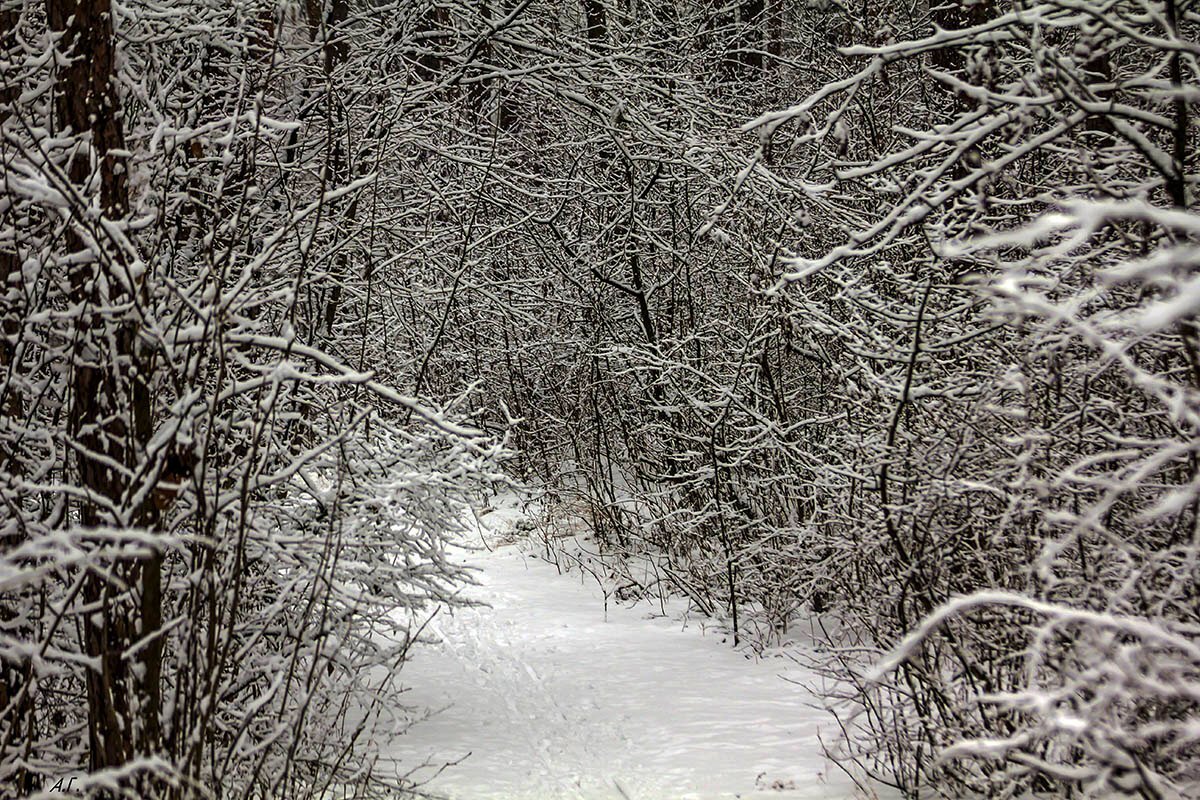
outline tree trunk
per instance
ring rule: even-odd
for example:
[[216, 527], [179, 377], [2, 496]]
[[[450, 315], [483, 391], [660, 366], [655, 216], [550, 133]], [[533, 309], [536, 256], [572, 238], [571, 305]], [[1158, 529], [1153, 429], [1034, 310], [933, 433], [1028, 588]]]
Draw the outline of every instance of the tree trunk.
[[446, 61], [438, 51], [444, 48], [444, 42], [450, 22], [448, 11], [443, 6], [435, 5], [419, 21], [417, 31], [417, 42], [419, 49], [416, 61], [418, 76], [423, 80], [433, 82], [440, 79]]
[[[323, 30], [324, 67], [326, 83], [326, 116], [327, 134], [330, 138], [327, 159], [327, 189], [338, 189], [350, 182], [350, 168], [348, 148], [345, 135], [347, 124], [340, 102], [336, 99], [335, 72], [349, 57], [349, 46], [345, 38], [345, 26], [349, 16], [349, 0], [332, 0]], [[325, 299], [323, 326], [326, 338], [332, 340], [334, 336], [334, 328], [343, 294], [343, 282], [348, 278], [349, 266], [346, 247], [341, 247], [334, 259], [329, 291]], [[346, 210], [346, 218], [353, 219], [357, 210], [357, 197], [354, 197]], [[341, 212], [340, 200], [329, 211], [335, 216]]]
[[[955, 31], [973, 27], [982, 24], [994, 16], [993, 0], [982, 0], [970, 5], [965, 5], [959, 0], [943, 0], [930, 9], [930, 22], [937, 28], [947, 31]], [[966, 67], [967, 47], [955, 46], [934, 50], [930, 56], [930, 66], [939, 71], [960, 76]], [[954, 109], [956, 113], [968, 109], [968, 99], [956, 92]]]
[[607, 25], [606, 10], [603, 0], [584, 0], [584, 6], [586, 29], [586, 37], [592, 46], [603, 45], [607, 36]]
[[[69, 436], [76, 444], [79, 483], [94, 499], [80, 504], [79, 520], [83, 527], [139, 527], [151, 524], [154, 509], [149, 501], [128, 509], [131, 486], [125, 473], [111, 465], [134, 466], [149, 436], [151, 420], [147, 379], [135, 349], [138, 324], [126, 308], [144, 298], [131, 296], [118, 272], [124, 272], [126, 257], [85, 214], [91, 188], [98, 184], [100, 212], [105, 220], [122, 221], [129, 213], [128, 177], [120, 156], [124, 143], [119, 101], [114, 81], [114, 36], [110, 0], [47, 0], [47, 19], [57, 38], [59, 68], [54, 108], [59, 135], [73, 135], [79, 143], [65, 171], [80, 199], [64, 237], [70, 260], [71, 299], [78, 309]], [[119, 767], [157, 748], [161, 644], [141, 648], [136, 669], [125, 654], [140, 638], [160, 627], [160, 559], [122, 560], [113, 567], [114, 576], [131, 589], [122, 591], [96, 570], [88, 574], [83, 587], [83, 600], [89, 611], [82, 621], [84, 651], [99, 665], [87, 675], [90, 770]], [[124, 592], [140, 591], [140, 597], [125, 596]], [[94, 180], [93, 161], [100, 179]]]
[[741, 27], [738, 45], [741, 49], [739, 61], [749, 72], [751, 76], [758, 76], [764, 68], [763, 48], [767, 25], [766, 0], [743, 0], [739, 8], [738, 21]]

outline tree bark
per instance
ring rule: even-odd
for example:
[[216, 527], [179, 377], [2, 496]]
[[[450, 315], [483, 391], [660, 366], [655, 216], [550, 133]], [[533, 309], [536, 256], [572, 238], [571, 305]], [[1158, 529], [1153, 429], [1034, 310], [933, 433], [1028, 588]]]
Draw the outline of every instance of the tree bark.
[[592, 46], [602, 45], [607, 37], [607, 23], [606, 10], [603, 0], [584, 0], [585, 24], [586, 37]]
[[738, 21], [742, 29], [739, 38], [739, 45], [741, 49], [739, 62], [753, 75], [757, 76], [764, 68], [763, 47], [766, 38], [767, 18], [765, 0], [743, 0], [739, 8]]
[[[76, 443], [78, 479], [91, 498], [80, 505], [79, 518], [84, 528], [146, 526], [152, 522], [153, 508], [149, 501], [127, 509], [130, 488], [128, 474], [112, 465], [133, 468], [149, 436], [150, 412], [147, 378], [136, 352], [137, 322], [127, 309], [141, 299], [126, 289], [125, 257], [86, 216], [92, 186], [98, 185], [98, 209], [105, 220], [120, 221], [129, 215], [128, 175], [121, 158], [124, 142], [120, 103], [115, 85], [115, 43], [110, 0], [46, 0], [47, 20], [56, 39], [59, 67], [54, 107], [58, 134], [75, 136], [77, 144], [65, 169], [78, 199], [64, 237], [70, 260], [71, 299], [78, 309], [69, 436]], [[160, 558], [122, 560], [114, 566], [115, 577], [140, 592], [140, 598], [123, 595], [97, 569], [86, 577], [82, 593], [87, 612], [82, 621], [84, 650], [99, 665], [87, 674], [89, 760], [92, 771], [119, 767], [157, 747], [161, 648], [156, 639], [138, 655], [139, 671], [125, 653], [142, 637], [161, 627]]]
[[[958, 0], [942, 0], [930, 9], [930, 21], [936, 28], [947, 31], [963, 30], [982, 24], [994, 16], [993, 0], [984, 0], [967, 6]], [[962, 45], [934, 50], [930, 56], [930, 66], [939, 71], [960, 76], [966, 66], [967, 50]], [[968, 99], [955, 91], [955, 111], [960, 112], [967, 109]]]

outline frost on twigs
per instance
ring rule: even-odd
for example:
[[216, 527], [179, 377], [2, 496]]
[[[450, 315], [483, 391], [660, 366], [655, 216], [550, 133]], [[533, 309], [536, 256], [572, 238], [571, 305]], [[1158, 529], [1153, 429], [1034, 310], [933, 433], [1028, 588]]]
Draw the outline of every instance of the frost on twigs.
[[[857, 15], [863, 31], [840, 65], [788, 109], [758, 115], [750, 127], [777, 143], [787, 135], [797, 144], [792, 162], [769, 168], [770, 189], [790, 193], [809, 221], [777, 256], [775, 276], [790, 345], [806, 362], [812, 389], [791, 404], [809, 428], [805, 480], [816, 496], [803, 533], [814, 565], [800, 573], [824, 590], [829, 674], [843, 682], [828, 693], [845, 735], [835, 747], [843, 767], [908, 792], [1015, 797], [1027, 792], [1190, 796], [1200, 790], [1196, 680], [1200, 408], [1200, 347], [1194, 115], [1196, 16], [1185, 2], [1009, 3], [931, 3], [919, 14], [886, 3]], [[820, 197], [803, 192], [805, 184], [832, 184]]]
[[[98, 2], [0, 3], [0, 136], [0, 774], [0, 797], [22, 797], [69, 784], [76, 794], [109, 798], [393, 796], [412, 787], [411, 768], [381, 759], [381, 748], [410, 724], [398, 675], [420, 626], [439, 604], [454, 602], [459, 572], [444, 553], [480, 492], [494, 478], [503, 449], [466, 417], [474, 393], [461, 386], [434, 399], [415, 386], [405, 356], [389, 349], [369, 275], [394, 244], [363, 211], [395, 188], [343, 146], [368, 125], [366, 115], [338, 99], [370, 66], [379, 33], [300, 4], [179, 2], [156, 7]], [[356, 62], [335, 43], [359, 36]]]
[[[1091, 795], [1121, 790], [1156, 797], [1186, 797], [1200, 788], [1200, 632], [1194, 596], [1200, 573], [1200, 552], [1193, 532], [1200, 489], [1194, 470], [1200, 426], [1200, 387], [1187, 359], [1174, 370], [1162, 369], [1168, 353], [1194, 353], [1196, 236], [1200, 231], [1200, 216], [1137, 202], [1078, 201], [1024, 228], [967, 242], [961, 253], [1004, 253], [991, 288], [998, 311], [1036, 330], [1056, 352], [1068, 347], [1093, 370], [1093, 381], [1116, 380], [1144, 420], [1155, 420], [1156, 436], [1134, 436], [1127, 421], [1124, 434], [1106, 433], [1107, 447], [1091, 454], [1078, 453], [1030, 484], [1041, 489], [1025, 502], [1041, 509], [1043, 537], [1032, 564], [1036, 579], [1023, 594], [987, 590], [949, 601], [929, 616], [878, 666], [868, 685], [889, 685], [899, 671], [932, 669], [938, 652], [949, 648], [970, 654], [962, 671], [941, 678], [979, 711], [978, 728], [943, 732], [940, 765], [971, 758], [1004, 765], [988, 779], [995, 782], [1030, 776], [1080, 788]], [[1131, 221], [1151, 230], [1157, 244], [1145, 255], [1121, 257], [1104, 246]], [[1005, 653], [1013, 665], [1009, 680], [997, 684], [971, 666]], [[1107, 417], [1111, 412], [1099, 404], [1093, 413]]]

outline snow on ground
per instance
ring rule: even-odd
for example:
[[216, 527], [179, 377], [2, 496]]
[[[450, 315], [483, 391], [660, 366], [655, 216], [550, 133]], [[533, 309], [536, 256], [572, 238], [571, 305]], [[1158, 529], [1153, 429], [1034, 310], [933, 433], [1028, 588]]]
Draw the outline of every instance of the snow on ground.
[[[440, 642], [419, 648], [403, 673], [410, 704], [437, 711], [403, 735], [388, 755], [410, 765], [462, 760], [438, 774], [424, 790], [460, 800], [538, 800], [581, 799], [678, 800], [728, 798], [847, 798], [855, 796], [849, 781], [823, 758], [817, 734], [834, 735], [827, 714], [808, 706], [811, 696], [782, 677], [811, 682], [815, 677], [785, 659], [752, 660], [732, 649], [722, 636], [655, 615], [659, 606], [645, 603], [630, 607], [610, 602], [606, 617], [602, 592], [590, 576], [560, 575], [554, 566], [512, 544], [479, 551], [457, 550], [453, 557], [478, 568], [479, 584], [467, 594], [490, 605], [438, 613], [426, 631]], [[484, 528], [510, 524], [515, 512], [510, 508], [490, 515]]]

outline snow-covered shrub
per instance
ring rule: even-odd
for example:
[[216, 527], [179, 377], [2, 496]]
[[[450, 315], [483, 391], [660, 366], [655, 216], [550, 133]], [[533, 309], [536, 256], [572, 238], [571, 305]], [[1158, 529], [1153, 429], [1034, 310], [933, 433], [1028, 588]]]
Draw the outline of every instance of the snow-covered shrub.
[[[297, 797], [352, 790], [360, 796], [390, 796], [409, 787], [408, 766], [379, 762], [379, 746], [405, 725], [397, 674], [429, 604], [453, 601], [444, 541], [461, 526], [474, 494], [495, 474], [500, 449], [464, 419], [466, 397], [422, 402], [380, 378], [373, 360], [381, 350], [372, 267], [384, 246], [381, 220], [355, 210], [394, 195], [381, 171], [385, 133], [348, 97], [357, 77], [394, 50], [393, 30], [376, 30], [342, 3], [112, 3], [1, 4], [4, 80], [0, 106], [0, 327], [0, 622], [0, 796], [26, 796], [70, 778], [73, 791], [104, 797]], [[393, 66], [399, 82], [410, 68], [401, 61]]]
[[[993, 779], [1031, 773], [1060, 786], [1077, 786], [1092, 795], [1121, 790], [1151, 797], [1189, 797], [1200, 784], [1200, 606], [1197, 602], [1200, 550], [1195, 534], [1200, 493], [1196, 478], [1200, 388], [1193, 316], [1200, 307], [1195, 287], [1200, 216], [1135, 201], [1073, 201], [1029, 228], [970, 243], [965, 252], [1004, 251], [1004, 270], [991, 287], [1004, 314], [1019, 316], [1059, 353], [1072, 341], [1092, 393], [1083, 395], [1070, 424], [1079, 447], [1055, 468], [1022, 473], [1011, 486], [1039, 522], [1043, 544], [1034, 563], [1035, 580], [1026, 595], [982, 592], [951, 601], [928, 618], [886, 661], [884, 669], [894, 669], [939, 639], [958, 638], [963, 624], [1013, 661], [1019, 670], [1007, 687], [975, 685], [968, 690], [973, 703], [1008, 720], [1006, 726], [955, 742], [941, 754], [942, 759], [975, 758], [1008, 763]], [[1110, 243], [1133, 226], [1153, 243], [1145, 256], [1124, 260]]]
[[[1194, 669], [1186, 664], [1194, 613], [1195, 307], [1189, 303], [1194, 133], [1188, 101], [1199, 78], [1189, 55], [1198, 19], [1175, 3], [984, 3], [881, 6], [863, 27], [866, 43], [842, 50], [849, 68], [799, 103], [751, 122], [763, 141], [762, 183], [790, 189], [807, 222], [781, 257], [778, 287], [797, 339], [811, 353], [809, 373], [831, 385], [828, 421], [808, 438], [817, 473], [811, 582], [827, 586], [833, 618], [830, 669], [851, 684], [837, 713], [847, 726], [846, 762], [911, 793], [1015, 795], [1031, 790], [1123, 788], [1154, 796], [1193, 792]], [[925, 620], [938, 621], [881, 676], [870, 664]], [[783, 146], [804, 156], [795, 174], [770, 165]], [[954, 603], [977, 592], [1008, 601]]]

